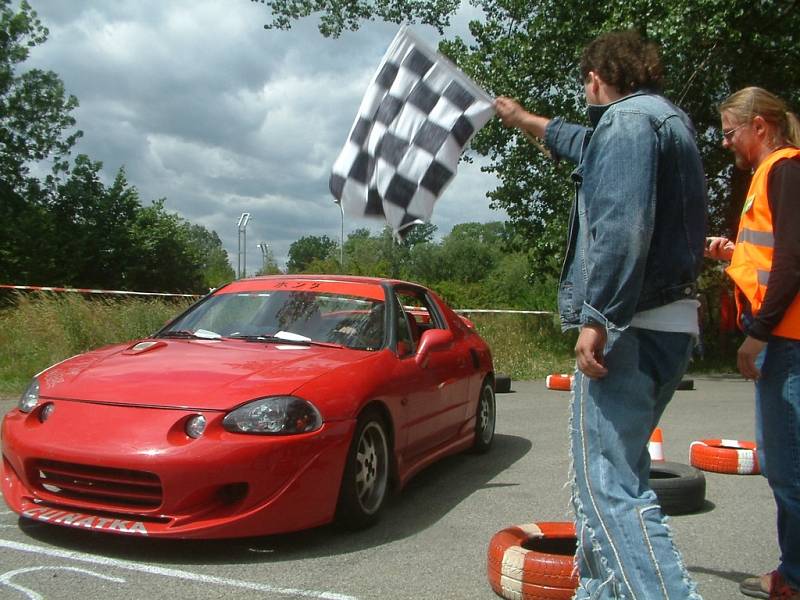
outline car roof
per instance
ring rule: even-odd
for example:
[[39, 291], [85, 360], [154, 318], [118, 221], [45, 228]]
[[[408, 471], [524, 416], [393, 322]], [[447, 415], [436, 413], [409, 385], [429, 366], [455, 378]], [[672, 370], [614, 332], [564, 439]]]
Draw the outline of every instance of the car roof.
[[238, 280], [230, 283], [214, 291], [214, 294], [220, 294], [265, 291], [285, 289], [295, 290], [320, 291], [367, 297], [380, 300], [384, 299], [384, 288], [387, 284], [392, 286], [397, 285], [416, 286], [417, 284], [394, 279], [361, 276], [341, 275], [328, 275], [302, 274], [300, 275], [283, 275], [261, 276]]

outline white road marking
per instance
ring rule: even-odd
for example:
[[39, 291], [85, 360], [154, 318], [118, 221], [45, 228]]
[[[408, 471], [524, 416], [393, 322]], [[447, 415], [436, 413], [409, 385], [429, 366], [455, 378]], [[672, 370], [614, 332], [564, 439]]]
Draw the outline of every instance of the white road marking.
[[20, 574], [45, 570], [55, 570], [70, 571], [88, 575], [118, 583], [125, 583], [125, 579], [103, 575], [95, 572], [84, 569], [72, 567], [52, 566], [40, 566], [36, 567], [23, 568], [9, 571], [0, 575], [0, 586], [5, 586], [16, 590], [26, 595], [29, 600], [43, 600], [43, 596], [32, 590], [21, 585], [12, 583], [11, 580], [14, 576]]
[[280, 587], [266, 584], [206, 575], [177, 569], [166, 568], [129, 561], [108, 558], [101, 556], [72, 551], [49, 548], [0, 539], [0, 547], [8, 548], [14, 550], [87, 563], [112, 567], [196, 582], [214, 584], [276, 594], [290, 595], [327, 600], [357, 600], [357, 597], [326, 591], [319, 591]]

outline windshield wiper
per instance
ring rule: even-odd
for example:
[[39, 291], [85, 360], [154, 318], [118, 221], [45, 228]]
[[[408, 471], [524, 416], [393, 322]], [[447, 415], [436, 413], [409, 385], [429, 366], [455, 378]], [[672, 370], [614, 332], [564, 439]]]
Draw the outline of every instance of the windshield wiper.
[[248, 335], [234, 334], [227, 337], [231, 339], [239, 339], [250, 342], [263, 342], [274, 343], [284, 345], [309, 346], [313, 345], [316, 346], [338, 348], [347, 348], [340, 344], [307, 339], [289, 339], [285, 337], [270, 335]]
[[159, 334], [155, 337], [164, 338], [179, 338], [183, 339], [194, 338], [196, 337], [194, 333], [190, 331], [186, 330], [175, 330], [171, 331], [167, 331]]
[[222, 335], [203, 329], [199, 329], [193, 332], [189, 330], [174, 330], [166, 331], [158, 335], [157, 337], [162, 338], [190, 339], [220, 339]]
[[252, 335], [234, 334], [227, 337], [234, 339], [240, 339], [251, 342], [266, 342], [281, 343], [291, 345], [307, 346], [311, 344], [311, 340], [304, 340], [288, 339], [271, 335]]

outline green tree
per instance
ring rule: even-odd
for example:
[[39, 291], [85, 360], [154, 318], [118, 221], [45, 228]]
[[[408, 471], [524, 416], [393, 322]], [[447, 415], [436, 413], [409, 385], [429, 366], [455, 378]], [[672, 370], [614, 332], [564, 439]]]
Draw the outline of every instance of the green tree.
[[464, 283], [477, 283], [483, 281], [495, 267], [504, 251], [503, 224], [498, 222], [486, 224], [474, 223], [465, 223], [454, 226], [451, 232], [443, 240], [441, 246], [441, 261], [446, 269], [448, 280]]
[[[698, 133], [698, 141], [708, 175], [710, 198], [709, 222], [711, 231], [728, 232], [734, 230], [748, 176], [731, 168], [730, 157], [720, 148], [719, 122], [716, 107], [726, 95], [746, 85], [761, 85], [780, 95], [796, 108], [800, 102], [800, 71], [794, 67], [800, 60], [800, 12], [797, 0], [673, 0], [611, 0], [600, 3], [590, 0], [471, 0], [483, 13], [483, 18], [469, 23], [474, 43], [457, 38], [441, 43], [439, 48], [491, 93], [517, 97], [529, 110], [585, 123], [585, 101], [577, 70], [581, 48], [598, 33], [616, 29], [635, 28], [662, 45], [667, 84], [665, 93], [691, 115]], [[531, 143], [495, 120], [489, 123], [473, 140], [473, 147], [491, 160], [486, 170], [497, 174], [501, 184], [489, 194], [494, 206], [506, 210], [543, 276], [556, 277], [559, 269], [571, 192], [568, 164], [556, 166]], [[272, 20], [266, 27], [289, 27], [292, 21], [319, 12], [322, 34], [336, 36], [344, 29], [356, 29], [363, 20], [382, 19], [393, 22], [418, 21], [441, 28], [459, 3], [431, 2], [422, 10], [420, 3], [395, 0], [347, 2], [340, 0], [268, 0]]]
[[200, 224], [187, 224], [189, 242], [195, 249], [201, 260], [200, 267], [202, 274], [203, 286], [208, 289], [215, 288], [236, 278], [235, 274], [221, 240], [215, 231], [210, 231]]
[[81, 133], [76, 131], [68, 135], [67, 131], [76, 124], [70, 112], [79, 105], [76, 97], [66, 94], [63, 84], [55, 72], [36, 69], [20, 72], [19, 67], [28, 58], [30, 49], [45, 42], [49, 33], [25, 0], [21, 1], [18, 12], [12, 9], [10, 0], [0, 0], [0, 177], [19, 193], [26, 187], [37, 183], [29, 178], [31, 162], [52, 159], [54, 174], [67, 170], [67, 155]]
[[270, 275], [279, 274], [282, 272], [278, 265], [271, 248], [267, 244], [265, 253], [263, 256], [262, 268], [257, 271], [256, 275]]
[[135, 248], [135, 257], [134, 262], [127, 271], [127, 284], [129, 288], [144, 291], [154, 291], [196, 293], [206, 291], [202, 269], [203, 259], [199, 250], [192, 242], [191, 225], [175, 214], [167, 211], [164, 206], [166, 200], [162, 198], [139, 210], [132, 225], [132, 236]]
[[[794, 33], [800, 25], [796, 2], [771, 0], [755, 3], [743, 0], [682, 0], [670, 3], [656, 0], [616, 0], [600, 4], [582, 0], [548, 0], [533, 2], [501, 2], [494, 0], [480, 0], [486, 20], [469, 24], [476, 41], [471, 47], [458, 38], [441, 47], [491, 91], [517, 97], [530, 109], [545, 115], [562, 115], [571, 120], [585, 121], [583, 91], [577, 72], [579, 54], [586, 42], [603, 31], [633, 27], [662, 45], [667, 82], [665, 93], [688, 112], [695, 123], [709, 181], [710, 195], [710, 223], [713, 230], [730, 230], [738, 216], [738, 201], [730, 202], [731, 159], [721, 147], [716, 106], [727, 94], [748, 84], [763, 85], [795, 103], [800, 99], [800, 74], [784, 66], [800, 58], [800, 43]], [[497, 206], [505, 208], [516, 222], [524, 221], [530, 237], [546, 241], [537, 254], [546, 256], [563, 232], [569, 188], [566, 167], [554, 170], [549, 161], [523, 138], [494, 121], [481, 133], [474, 147], [493, 158], [489, 170], [498, 174], [503, 184], [490, 195]], [[741, 187], [741, 181], [734, 180], [733, 190]]]
[[43, 245], [47, 246], [48, 235], [51, 230], [49, 226], [46, 212], [42, 206], [28, 202], [25, 198], [16, 192], [8, 182], [0, 179], [0, 283], [41, 283], [47, 281], [46, 277], [50, 270], [52, 260], [43, 251]]
[[319, 30], [324, 36], [338, 37], [343, 30], [357, 30], [361, 20], [378, 18], [391, 22], [399, 23], [403, 21], [414, 22], [418, 21], [434, 25], [440, 31], [449, 24], [449, 17], [459, 6], [461, 0], [404, 0], [400, 1], [382, 0], [375, 2], [366, 0], [251, 0], [268, 6], [272, 21], [265, 25], [265, 29], [290, 29], [294, 20], [316, 14], [320, 14]]
[[291, 244], [288, 252], [287, 269], [287, 273], [296, 273], [309, 272], [308, 268], [314, 260], [318, 260], [322, 261], [332, 257], [332, 253], [338, 248], [336, 242], [326, 235], [320, 236], [306, 236], [302, 237]]
[[384, 276], [389, 270], [389, 265], [383, 254], [382, 245], [379, 238], [373, 237], [367, 228], [359, 228], [349, 234], [344, 244], [344, 253], [345, 271], [351, 275]]
[[377, 236], [372, 236], [367, 228], [357, 229], [349, 235], [344, 247], [345, 255], [345, 270], [349, 273], [363, 275], [419, 280], [413, 268], [410, 256], [416, 247], [431, 245], [437, 226], [430, 224], [422, 224], [414, 227], [399, 243], [395, 238], [391, 229], [387, 225]]
[[49, 197], [47, 207], [51, 228], [49, 252], [44, 253], [52, 260], [49, 280], [80, 287], [102, 287], [115, 289], [126, 285], [125, 275], [134, 258], [134, 242], [131, 236], [131, 225], [140, 207], [138, 192], [128, 184], [123, 168], [119, 170], [111, 187], [107, 188], [99, 178], [103, 163], [92, 161], [85, 155], [78, 155], [67, 181], [57, 187], [57, 194]]
[[44, 200], [48, 185], [55, 185], [56, 176], [49, 177], [44, 185], [29, 175], [32, 162], [52, 160], [55, 176], [67, 169], [66, 157], [81, 131], [68, 132], [76, 123], [70, 112], [77, 106], [77, 100], [65, 93], [63, 84], [55, 73], [35, 69], [24, 71], [21, 67], [32, 49], [46, 40], [48, 32], [27, 2], [21, 2], [18, 10], [12, 9], [10, 0], [0, 0], [0, 277], [7, 282], [43, 282], [52, 271], [53, 257], [46, 252], [51, 227]]

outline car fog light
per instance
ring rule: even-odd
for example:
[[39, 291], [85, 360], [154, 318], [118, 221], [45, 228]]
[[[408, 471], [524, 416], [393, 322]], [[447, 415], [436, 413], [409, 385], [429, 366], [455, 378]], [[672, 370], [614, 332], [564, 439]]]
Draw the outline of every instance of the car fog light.
[[43, 423], [49, 419], [53, 412], [55, 408], [54, 404], [50, 403], [46, 403], [42, 408], [39, 414], [39, 420]]
[[202, 415], [195, 415], [187, 421], [185, 429], [187, 435], [192, 438], [199, 438], [204, 432], [206, 425], [206, 418]]

